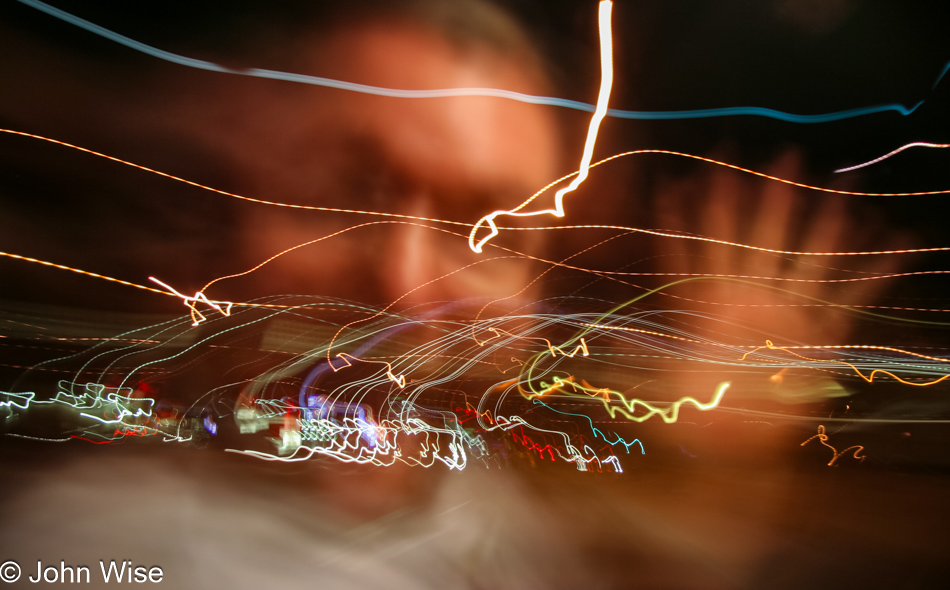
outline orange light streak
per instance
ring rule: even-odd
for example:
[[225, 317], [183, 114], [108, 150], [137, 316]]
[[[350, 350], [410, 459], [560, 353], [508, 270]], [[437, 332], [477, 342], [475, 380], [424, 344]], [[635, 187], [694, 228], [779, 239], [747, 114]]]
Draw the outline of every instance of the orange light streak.
[[175, 296], [173, 293], [134, 283], [68, 266], [20, 255], [0, 251], [1, 256], [68, 271], [87, 276], [108, 281], [127, 286], [160, 294]]
[[[74, 149], [222, 195], [254, 203], [297, 209], [387, 217], [475, 228], [474, 224], [462, 222], [394, 213], [300, 205], [262, 200], [224, 191], [82, 147], [42, 136], [14, 130], [0, 128], [0, 132], [32, 138]], [[499, 226], [498, 229], [517, 231], [531, 231], [573, 229], [613, 229], [662, 237], [696, 240], [770, 253], [809, 256], [843, 256], [921, 253], [950, 251], [950, 247], [943, 247], [874, 251], [842, 252], [808, 252], [777, 250], [696, 236], [606, 224], [587, 224], [552, 227], [509, 227]], [[774, 176], [702, 156], [668, 150], [644, 149], [616, 154], [592, 164], [592, 168], [626, 156], [649, 154], [665, 154], [693, 159], [725, 167], [778, 182], [810, 190], [844, 195], [878, 197], [902, 197], [950, 194], [950, 189], [897, 193], [879, 193], [847, 191], [813, 186]], [[143, 286], [23, 256], [1, 252], [1, 255], [73, 271], [168, 295], [171, 294]], [[575, 171], [551, 183], [539, 191], [517, 208], [521, 209], [558, 183], [578, 175]]]
[[190, 313], [192, 320], [192, 326], [197, 326], [202, 322], [206, 321], [206, 317], [197, 309], [196, 304], [200, 302], [205, 304], [218, 311], [227, 317], [231, 315], [231, 310], [234, 304], [231, 302], [210, 300], [201, 290], [197, 292], [191, 297], [183, 295], [173, 288], [154, 277], [149, 277], [150, 280], [164, 287], [173, 295], [182, 299], [185, 305], [190, 309]]
[[[406, 379], [405, 375], [399, 375], [398, 377], [393, 373], [391, 364], [385, 361], [367, 360], [361, 359], [345, 353], [338, 353], [336, 356], [346, 362], [348, 367], [354, 365], [350, 360], [371, 364], [382, 364], [386, 366], [386, 371], [387, 377], [401, 388], [406, 387]], [[331, 368], [336, 371], [341, 369], [334, 368], [331, 363]]]
[[585, 322], [580, 324], [580, 325], [594, 329], [611, 330], [631, 332], [640, 333], [668, 338], [698, 344], [706, 344], [698, 340], [681, 337], [649, 330], [618, 326], [610, 326]]
[[817, 434], [812, 436], [799, 445], [804, 446], [817, 437], [821, 444], [831, 449], [834, 455], [827, 465], [831, 466], [842, 456], [850, 450], [854, 449], [853, 457], [862, 462], [867, 456], [858, 454], [865, 449], [862, 445], [853, 445], [844, 449], [839, 453], [834, 446], [828, 444], [829, 437], [825, 432], [825, 425], [819, 425]]
[[768, 339], [765, 346], [758, 347], [744, 354], [739, 360], [745, 360], [748, 356], [766, 348], [770, 350], [780, 350], [799, 358], [813, 362], [842, 364], [849, 367], [866, 382], [872, 383], [876, 375], [880, 374], [889, 376], [903, 384], [921, 387], [930, 386], [950, 378], [950, 373], [937, 379], [927, 382], [912, 382], [904, 379], [887, 370], [878, 369], [872, 370], [867, 376], [852, 363], [835, 359], [817, 359], [804, 356], [792, 351], [792, 349], [820, 349], [827, 350], [850, 349], [873, 350], [893, 352], [944, 363], [950, 363], [950, 359], [947, 359], [925, 355], [891, 347], [868, 345], [831, 345], [809, 346], [790, 346], [786, 347], [776, 346]]
[[[554, 345], [548, 339], [541, 337], [537, 337], [519, 336], [498, 328], [493, 327], [489, 327], [488, 330], [496, 334], [496, 337], [500, 337], [503, 334], [516, 339], [525, 340], [541, 340], [545, 343], [552, 357], [556, 357], [558, 352], [564, 357], [572, 358], [580, 351], [584, 357], [589, 356], [589, 351], [584, 337], [580, 338], [580, 344], [570, 353], [565, 352], [562, 348]], [[484, 341], [478, 344], [483, 345]]]
[[[218, 194], [254, 203], [307, 210], [377, 216], [476, 228], [473, 224], [410, 215], [338, 208], [299, 205], [261, 200], [217, 189], [115, 157], [61, 141], [34, 134], [7, 129], [0, 129], [4, 133], [36, 139], [63, 146], [129, 166]], [[203, 293], [209, 286], [221, 280], [242, 276], [254, 271], [283, 254], [312, 243], [343, 233], [337, 232], [328, 236], [292, 247], [273, 256], [247, 271], [214, 279], [192, 297], [184, 296], [173, 289], [163, 290], [68, 266], [8, 252], [0, 252], [0, 256], [43, 265], [155, 293], [181, 298], [190, 309], [193, 320], [201, 321], [204, 317], [192, 306], [199, 301], [220, 306], [222, 304], [263, 308], [286, 309], [294, 306], [271, 304], [218, 302], [207, 298]], [[803, 252], [771, 249], [699, 236], [604, 224], [592, 224], [552, 227], [532, 227], [526, 228], [498, 227], [505, 230], [530, 231], [561, 229], [612, 229], [661, 237], [692, 240], [775, 254], [810, 256], [843, 256], [905, 254], [950, 251], [950, 247], [942, 247], [873, 251], [843, 252]], [[844, 191], [813, 186], [781, 178], [701, 156], [666, 150], [645, 149], [620, 153], [590, 165], [590, 168], [627, 156], [653, 153], [680, 156], [722, 166], [778, 182], [811, 190], [845, 195], [868, 196], [892, 196], [899, 197], [947, 194], [950, 190], [945, 190], [899, 193], [876, 193]], [[947, 271], [920, 271], [913, 273], [906, 273], [838, 280], [843, 282], [928, 274], [942, 274]], [[514, 210], [520, 209], [560, 182], [579, 175], [581, 171], [575, 171], [548, 185]], [[499, 248], [522, 257], [564, 268], [578, 268], [564, 264], [518, 253], [506, 248]], [[397, 302], [410, 293], [467, 268], [463, 267], [418, 287], [392, 303]], [[623, 273], [579, 269], [609, 278]], [[461, 234], [417, 223], [411, 224], [441, 231], [464, 238]], [[893, 307], [888, 309], [916, 311], [947, 311], [941, 310]], [[345, 231], [374, 224], [368, 223], [341, 230]], [[377, 223], [410, 223], [405, 221], [374, 222]], [[810, 280], [800, 280], [804, 282], [817, 282]], [[738, 278], [727, 276], [721, 278]]]

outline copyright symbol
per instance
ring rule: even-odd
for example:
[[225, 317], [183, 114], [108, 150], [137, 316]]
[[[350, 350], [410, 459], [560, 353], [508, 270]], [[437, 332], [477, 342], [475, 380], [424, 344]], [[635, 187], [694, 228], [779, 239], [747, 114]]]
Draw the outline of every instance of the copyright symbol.
[[3, 582], [10, 583], [16, 582], [21, 577], [21, 569], [16, 561], [9, 560], [0, 565], [0, 578]]

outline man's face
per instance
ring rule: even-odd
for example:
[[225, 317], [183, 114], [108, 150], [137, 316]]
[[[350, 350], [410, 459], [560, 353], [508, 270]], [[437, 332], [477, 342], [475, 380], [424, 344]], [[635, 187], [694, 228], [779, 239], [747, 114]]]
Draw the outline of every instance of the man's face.
[[[247, 196], [288, 203], [402, 214], [472, 223], [491, 210], [514, 207], [560, 174], [558, 136], [552, 115], [543, 108], [497, 98], [398, 99], [363, 95], [345, 91], [236, 77], [222, 80], [216, 106], [195, 121], [194, 131], [207, 135], [217, 150], [232, 161], [239, 185]], [[479, 256], [469, 250], [465, 236], [471, 228], [405, 219], [307, 211], [246, 204], [240, 218], [238, 259], [251, 266], [285, 249], [346, 229], [342, 234], [295, 250], [241, 280], [240, 292], [258, 295], [289, 293], [337, 296], [387, 304], [412, 291], [404, 303], [513, 296], [545, 267], [522, 259], [485, 260], [512, 253], [490, 248]], [[461, 87], [493, 87], [535, 94], [546, 92], [542, 76], [520, 55], [503, 55], [487, 46], [461, 50], [437, 34], [408, 25], [379, 23], [344, 29], [327, 38], [308, 40], [300, 58], [308, 73], [382, 87], [417, 89]], [[531, 241], [524, 232], [514, 232], [497, 243], [521, 250]], [[229, 285], [222, 282], [213, 296], [229, 297]], [[347, 230], [352, 225], [376, 224]]]

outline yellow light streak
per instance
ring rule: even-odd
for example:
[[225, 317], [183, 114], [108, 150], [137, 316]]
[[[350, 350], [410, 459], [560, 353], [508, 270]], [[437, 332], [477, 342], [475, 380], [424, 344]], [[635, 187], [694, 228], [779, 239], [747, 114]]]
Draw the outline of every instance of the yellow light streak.
[[[717, 408], [731, 384], [730, 382], [723, 382], [718, 386], [712, 399], [708, 402], [702, 402], [690, 396], [683, 397], [664, 408], [643, 400], [635, 398], [629, 400], [620, 392], [606, 388], [596, 388], [584, 383], [577, 383], [573, 378], [563, 379], [554, 375], [553, 384], [549, 385], [542, 382], [543, 390], [536, 393], [521, 393], [528, 400], [541, 397], [555, 391], [562, 391], [568, 386], [576, 391], [580, 389], [583, 395], [602, 398], [605, 409], [613, 419], [619, 413], [633, 422], [641, 423], [654, 416], [658, 416], [667, 424], [675, 423], [678, 419], [680, 408], [687, 403], [692, 405], [701, 411], [708, 411]], [[638, 406], [645, 408], [648, 412], [640, 416], [634, 415]], [[610, 402], [614, 395], [623, 407], [613, 406]]]

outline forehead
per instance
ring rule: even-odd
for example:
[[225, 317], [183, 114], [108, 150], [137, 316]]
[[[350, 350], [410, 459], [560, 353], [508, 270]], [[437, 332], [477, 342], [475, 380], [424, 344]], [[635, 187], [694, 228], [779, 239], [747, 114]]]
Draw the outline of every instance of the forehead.
[[[546, 107], [492, 97], [412, 98], [387, 98], [330, 90], [312, 114], [328, 136], [356, 136], [363, 145], [370, 143], [381, 159], [412, 181], [444, 187], [463, 185], [475, 191], [493, 188], [530, 193], [551, 181], [558, 170], [559, 138], [553, 113]], [[502, 48], [483, 43], [455, 44], [441, 33], [402, 22], [378, 22], [346, 27], [325, 38], [309, 41], [306, 58], [316, 70], [334, 78], [381, 87], [404, 89], [470, 88], [499, 88], [540, 95], [548, 90], [532, 53], [503, 53]]]

